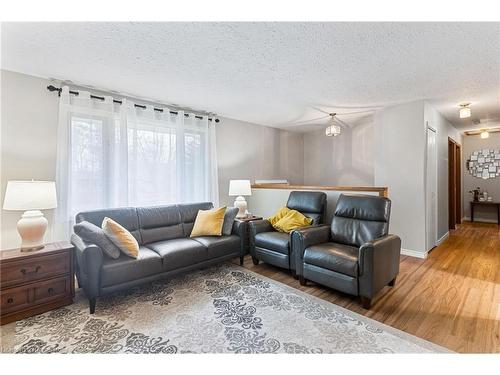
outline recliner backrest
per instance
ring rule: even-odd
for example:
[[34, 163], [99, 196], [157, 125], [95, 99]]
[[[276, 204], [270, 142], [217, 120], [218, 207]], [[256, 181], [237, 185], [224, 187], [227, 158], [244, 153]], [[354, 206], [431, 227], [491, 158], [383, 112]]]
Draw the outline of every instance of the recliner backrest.
[[90, 222], [101, 228], [103, 220], [106, 216], [115, 221], [128, 230], [141, 245], [142, 243], [142, 239], [140, 231], [137, 209], [132, 207], [128, 207], [124, 208], [118, 208], [104, 209], [81, 212], [76, 215], [76, 222], [86, 221]]
[[327, 198], [326, 194], [322, 192], [302, 191], [291, 191], [286, 206], [289, 208], [300, 212], [313, 220], [313, 225], [321, 224], [324, 223], [326, 210]]
[[388, 198], [376, 196], [362, 195], [353, 195], [341, 194], [338, 200], [331, 225], [332, 238], [333, 242], [359, 247], [365, 243], [388, 234], [390, 216], [391, 202]]

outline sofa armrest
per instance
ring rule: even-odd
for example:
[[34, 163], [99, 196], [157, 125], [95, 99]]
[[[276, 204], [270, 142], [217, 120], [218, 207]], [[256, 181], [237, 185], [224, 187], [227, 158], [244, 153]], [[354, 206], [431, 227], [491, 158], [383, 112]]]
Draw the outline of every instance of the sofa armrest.
[[79, 281], [80, 286], [84, 288], [88, 298], [94, 298], [99, 295], [100, 283], [100, 276], [103, 259], [103, 252], [97, 245], [88, 243], [75, 234], [72, 234], [71, 239], [71, 243], [75, 246], [75, 250], [77, 263], [77, 269], [80, 274]]
[[360, 295], [371, 298], [381, 289], [396, 277], [399, 273], [399, 269], [401, 246], [401, 239], [397, 235], [389, 234], [364, 244], [359, 248], [359, 282]]
[[293, 258], [294, 256], [296, 273], [299, 275], [303, 275], [303, 255], [307, 247], [330, 241], [330, 236], [331, 230], [329, 226], [325, 225], [319, 225], [317, 226], [312, 226], [295, 230], [291, 234], [291, 251]]
[[236, 235], [240, 237], [240, 256], [241, 256], [245, 255], [246, 249], [248, 245], [248, 240], [246, 224], [248, 224], [244, 222], [235, 220], [232, 227], [232, 231], [231, 233], [232, 235]]

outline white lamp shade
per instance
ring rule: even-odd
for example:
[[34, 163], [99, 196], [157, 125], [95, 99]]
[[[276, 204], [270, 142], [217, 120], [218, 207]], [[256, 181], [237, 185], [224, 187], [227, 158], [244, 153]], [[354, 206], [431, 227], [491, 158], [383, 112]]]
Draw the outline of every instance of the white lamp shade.
[[57, 207], [57, 202], [55, 182], [47, 181], [8, 181], [7, 187], [4, 200], [3, 209], [17, 211], [35, 210], [52, 209]]
[[251, 187], [250, 180], [230, 180], [229, 191], [229, 196], [251, 196]]

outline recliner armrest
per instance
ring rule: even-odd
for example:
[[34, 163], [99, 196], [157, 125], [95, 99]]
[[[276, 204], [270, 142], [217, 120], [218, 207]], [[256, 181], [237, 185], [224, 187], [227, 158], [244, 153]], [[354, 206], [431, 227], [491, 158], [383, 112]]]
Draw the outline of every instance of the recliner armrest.
[[274, 229], [271, 224], [267, 219], [261, 219], [263, 220], [259, 220], [251, 221], [248, 223], [250, 227], [249, 233], [251, 238], [255, 236], [256, 234], [264, 232], [274, 231]]
[[295, 270], [297, 275], [303, 275], [303, 258], [305, 250], [308, 247], [322, 243], [329, 242], [331, 234], [330, 227], [326, 225], [319, 225], [298, 229], [291, 232], [291, 252], [294, 259]]
[[359, 278], [360, 282], [359, 287], [360, 295], [365, 296], [370, 298], [379, 290], [398, 275], [399, 271], [399, 267], [401, 246], [401, 239], [397, 235], [389, 234], [364, 244], [359, 249]]
[[299, 229], [292, 231], [291, 236], [292, 240], [292, 244], [297, 245], [297, 249], [299, 249], [303, 252], [308, 247], [330, 241], [330, 227], [326, 225], [318, 225]]

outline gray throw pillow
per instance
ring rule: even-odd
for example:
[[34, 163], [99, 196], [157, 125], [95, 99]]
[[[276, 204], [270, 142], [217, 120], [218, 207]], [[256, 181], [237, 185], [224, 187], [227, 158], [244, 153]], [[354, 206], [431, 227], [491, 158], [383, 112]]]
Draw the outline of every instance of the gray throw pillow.
[[74, 226], [74, 232], [81, 238], [86, 242], [92, 243], [102, 249], [105, 254], [113, 259], [118, 259], [120, 255], [120, 249], [110, 241], [101, 228], [87, 221], [82, 221]]
[[239, 210], [237, 207], [227, 207], [226, 210], [223, 223], [222, 231], [222, 235], [231, 235], [233, 224], [237, 214], [238, 214]]

